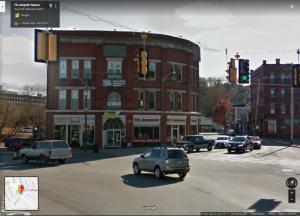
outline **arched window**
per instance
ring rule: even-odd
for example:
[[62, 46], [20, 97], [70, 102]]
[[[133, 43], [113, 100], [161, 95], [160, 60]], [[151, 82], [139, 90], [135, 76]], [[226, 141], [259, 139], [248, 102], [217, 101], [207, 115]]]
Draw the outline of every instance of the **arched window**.
[[110, 107], [121, 107], [121, 97], [119, 93], [117, 92], [112, 92], [108, 95], [107, 106]]

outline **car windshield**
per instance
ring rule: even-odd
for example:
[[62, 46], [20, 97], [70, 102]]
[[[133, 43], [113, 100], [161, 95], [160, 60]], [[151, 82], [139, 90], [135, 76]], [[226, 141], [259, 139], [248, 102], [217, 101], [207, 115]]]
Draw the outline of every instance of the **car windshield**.
[[168, 158], [172, 159], [176, 159], [187, 158], [187, 156], [184, 151], [180, 150], [168, 150]]
[[259, 141], [261, 139], [258, 137], [253, 137], [252, 139], [255, 141]]
[[217, 140], [228, 140], [228, 137], [218, 137]]
[[240, 142], [241, 141], [245, 141], [245, 137], [234, 137], [232, 141], [236, 141]]
[[193, 141], [194, 139], [194, 137], [192, 136], [186, 136], [186, 138], [185, 136], [183, 140], [188, 141]]

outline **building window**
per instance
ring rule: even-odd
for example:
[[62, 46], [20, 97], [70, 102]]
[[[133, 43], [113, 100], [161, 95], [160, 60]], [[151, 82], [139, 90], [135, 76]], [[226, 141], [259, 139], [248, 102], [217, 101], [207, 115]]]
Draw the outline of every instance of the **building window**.
[[79, 60], [72, 60], [72, 78], [75, 79], [79, 78]]
[[286, 114], [286, 105], [285, 104], [281, 104], [281, 114]]
[[144, 91], [139, 91], [138, 94], [138, 108], [140, 109], [144, 109], [145, 107], [145, 95]]
[[[149, 80], [155, 80], [156, 78], [156, 63], [154, 62], [149, 62], [148, 71], [147, 75], [144, 77], [145, 76], [140, 73], [138, 73], [139, 75], [139, 79], [143, 79], [145, 78]], [[139, 64], [138, 62], [138, 66], [139, 67]], [[138, 70], [140, 69], [138, 68]]]
[[67, 61], [65, 60], [60, 60], [59, 63], [59, 78], [60, 78], [62, 79], [67, 78]]
[[268, 120], [268, 134], [276, 134], [277, 131], [276, 120]]
[[148, 126], [149, 127], [146, 126], [142, 127], [134, 127], [134, 140], [137, 141], [158, 141], [160, 140], [159, 133], [159, 127], [155, 126], [152, 127]]
[[78, 90], [72, 90], [71, 93], [72, 94], [71, 97], [71, 108], [74, 109], [78, 109], [78, 103], [79, 105], [78, 100]]
[[281, 83], [284, 83], [285, 81], [285, 74], [283, 73], [280, 75]]
[[193, 111], [197, 112], [197, 95], [194, 95], [193, 93], [192, 98], [192, 111]]
[[66, 109], [66, 90], [59, 90], [59, 109]]
[[83, 99], [83, 108], [85, 109], [87, 106], [87, 109], [91, 109], [91, 91], [89, 90], [84, 90]]
[[109, 60], [108, 63], [107, 70], [108, 78], [115, 79], [120, 79], [122, 76], [122, 61], [118, 60]]
[[175, 92], [170, 92], [170, 96], [171, 110], [175, 110]]
[[84, 63], [84, 79], [90, 79], [92, 78], [92, 74], [91, 67], [92, 69], [91, 64], [91, 60], [85, 60]]
[[285, 97], [285, 89], [281, 89], [281, 97]]
[[[182, 81], [183, 79], [183, 74], [184, 68], [183, 70], [184, 66], [183, 65], [175, 64], [169, 64], [169, 73], [172, 73], [169, 78], [169, 80], [173, 80]], [[175, 71], [175, 75], [174, 73]]]
[[270, 89], [270, 96], [273, 97], [275, 96], [275, 89]]
[[149, 92], [149, 109], [154, 110], [156, 109], [156, 93], [154, 92]]
[[119, 93], [117, 92], [111, 92], [108, 96], [107, 106], [110, 107], [121, 107], [121, 97]]
[[270, 82], [273, 83], [274, 83], [275, 77], [274, 73], [273, 72], [270, 76]]
[[183, 97], [182, 93], [178, 93], [178, 98], [177, 102], [178, 104], [177, 108], [178, 110], [182, 110], [183, 106], [183, 100], [182, 102], [183, 98]]
[[275, 104], [274, 103], [270, 103], [270, 114], [275, 114]]

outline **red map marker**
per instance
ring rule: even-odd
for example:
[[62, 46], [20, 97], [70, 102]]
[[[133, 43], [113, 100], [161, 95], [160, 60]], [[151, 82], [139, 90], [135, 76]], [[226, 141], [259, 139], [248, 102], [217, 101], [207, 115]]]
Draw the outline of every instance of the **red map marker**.
[[22, 193], [24, 190], [24, 184], [23, 186], [22, 184], [18, 186], [18, 190], [22, 195]]

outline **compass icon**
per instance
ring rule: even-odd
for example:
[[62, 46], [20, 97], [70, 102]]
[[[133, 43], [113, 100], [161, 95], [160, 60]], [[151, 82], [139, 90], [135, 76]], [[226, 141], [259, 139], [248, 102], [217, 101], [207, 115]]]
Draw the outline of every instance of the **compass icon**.
[[291, 177], [287, 179], [286, 182], [286, 186], [291, 189], [296, 188], [296, 187], [298, 183], [296, 178], [292, 177]]

